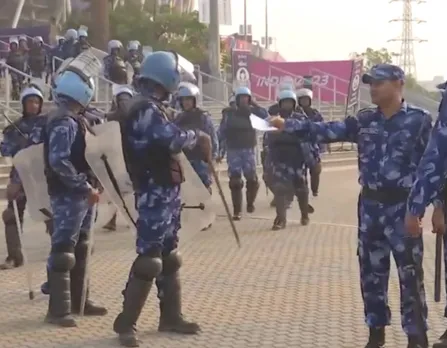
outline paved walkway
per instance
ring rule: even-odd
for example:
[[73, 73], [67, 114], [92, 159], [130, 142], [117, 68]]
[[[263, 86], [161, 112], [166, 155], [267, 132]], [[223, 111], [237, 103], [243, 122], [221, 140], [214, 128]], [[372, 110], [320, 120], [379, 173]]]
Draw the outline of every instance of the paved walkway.
[[[199, 233], [182, 247], [185, 263], [183, 269], [184, 312], [187, 317], [198, 321], [203, 326], [203, 333], [197, 336], [182, 337], [157, 333], [157, 301], [152, 293], [138, 325], [144, 343], [141, 347], [172, 348], [280, 348], [284, 347], [303, 348], [362, 348], [367, 334], [362, 317], [363, 308], [359, 291], [356, 252], [355, 205], [358, 188], [356, 181], [356, 171], [348, 169], [324, 173], [320, 197], [313, 201], [316, 211], [313, 217], [314, 224], [304, 228], [292, 221], [286, 231], [270, 232], [273, 214], [267, 203], [270, 198], [261, 191], [256, 216], [238, 223], [243, 245], [242, 249], [238, 249], [225, 219], [219, 217], [212, 230]], [[93, 269], [92, 292], [94, 299], [108, 306], [110, 314], [103, 318], [79, 318], [79, 329], [58, 329], [43, 323], [48, 298], [38, 293], [34, 301], [28, 300], [23, 269], [0, 273], [0, 348], [119, 347], [111, 327], [115, 315], [119, 312], [122, 299], [120, 292], [125, 282], [129, 267], [134, 257], [133, 234], [124, 228], [118, 233], [97, 232]], [[45, 258], [48, 252], [48, 238], [39, 227], [29, 221], [25, 233], [36, 292], [40, 284], [45, 278]], [[425, 274], [429, 301], [431, 334], [432, 341], [444, 329], [443, 304], [433, 304], [434, 238], [427, 232], [426, 241]], [[394, 315], [393, 327], [387, 330], [388, 347], [399, 348], [407, 346], [399, 323], [398, 285], [394, 271], [390, 284], [390, 299]], [[296, 202], [291, 212], [291, 219], [300, 219]]]

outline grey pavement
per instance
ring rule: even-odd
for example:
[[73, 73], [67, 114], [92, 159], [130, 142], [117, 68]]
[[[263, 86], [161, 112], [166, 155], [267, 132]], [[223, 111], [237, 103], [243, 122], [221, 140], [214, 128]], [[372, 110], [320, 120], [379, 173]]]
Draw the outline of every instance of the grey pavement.
[[[242, 248], [238, 250], [222, 210], [212, 229], [197, 233], [181, 246], [185, 261], [182, 269], [184, 314], [202, 325], [203, 331], [200, 335], [183, 337], [156, 332], [158, 311], [156, 296], [151, 294], [139, 323], [139, 332], [143, 341], [142, 347], [171, 348], [264, 348], [298, 347], [303, 348], [362, 348], [366, 342], [367, 330], [363, 322], [363, 307], [360, 294], [356, 253], [356, 201], [359, 190], [355, 166], [347, 166], [340, 168], [328, 168], [323, 173], [320, 197], [311, 200], [316, 210], [310, 226], [300, 227], [298, 207], [296, 201], [290, 211], [290, 222], [286, 230], [275, 232], [270, 231], [274, 213], [268, 205], [270, 198], [261, 188], [256, 212], [251, 216], [246, 215], [237, 225], [242, 238]], [[79, 318], [79, 328], [59, 329], [43, 323], [48, 299], [36, 291], [45, 278], [45, 261], [48, 251], [48, 237], [40, 226], [28, 220], [25, 226], [25, 243], [28, 252], [36, 296], [34, 302], [28, 299], [24, 268], [0, 273], [0, 348], [118, 347], [116, 338], [111, 328], [115, 315], [119, 312], [122, 301], [121, 293], [134, 255], [134, 235], [121, 221], [119, 232], [97, 231], [95, 252], [92, 267], [92, 298], [109, 307], [109, 315], [102, 318]], [[434, 238], [428, 231], [425, 235], [426, 251], [424, 267], [430, 314], [430, 337], [433, 341], [444, 329], [443, 304], [433, 304]], [[399, 290], [395, 269], [390, 281], [390, 298], [393, 314], [393, 326], [387, 330], [388, 347], [399, 348], [407, 346], [400, 327], [399, 302]], [[4, 241], [0, 240], [0, 250], [4, 255]]]

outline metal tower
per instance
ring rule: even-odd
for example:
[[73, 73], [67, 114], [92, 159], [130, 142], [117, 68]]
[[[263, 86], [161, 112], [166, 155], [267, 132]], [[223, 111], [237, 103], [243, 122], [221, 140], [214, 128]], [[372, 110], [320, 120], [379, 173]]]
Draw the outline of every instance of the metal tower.
[[427, 41], [413, 36], [413, 23], [419, 24], [427, 22], [413, 17], [412, 8], [412, 3], [420, 4], [426, 2], [421, 0], [391, 0], [390, 3], [397, 2], [403, 2], [403, 8], [402, 17], [390, 20], [390, 23], [395, 22], [402, 22], [402, 32], [400, 37], [388, 41], [391, 42], [401, 42], [401, 50], [398, 59], [398, 65], [404, 70], [407, 75], [410, 75], [416, 78], [416, 66], [414, 50], [414, 42], [418, 43], [427, 42]]

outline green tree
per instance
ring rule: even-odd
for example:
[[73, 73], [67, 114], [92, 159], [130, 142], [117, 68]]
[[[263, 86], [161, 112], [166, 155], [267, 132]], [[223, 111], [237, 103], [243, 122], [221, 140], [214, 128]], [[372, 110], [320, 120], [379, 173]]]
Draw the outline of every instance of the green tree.
[[377, 64], [389, 64], [393, 63], [393, 59], [396, 55], [395, 53], [389, 52], [386, 48], [382, 48], [378, 50], [373, 49], [369, 47], [368, 47], [365, 52], [364, 52], [360, 55], [363, 56], [365, 60], [365, 68], [368, 69]]
[[[124, 7], [119, 7], [114, 11], [110, 11], [110, 37], [119, 40], [125, 44], [131, 40], [138, 40], [144, 45], [152, 46], [154, 50], [174, 50], [189, 60], [195, 63], [202, 63], [208, 59], [208, 27], [199, 21], [198, 12], [187, 13], [183, 13], [173, 10], [167, 6], [156, 6], [156, 2], [147, 1], [143, 9], [140, 3], [138, 1], [127, 3]], [[89, 19], [85, 17], [85, 14], [74, 13], [66, 24], [66, 27], [78, 27], [82, 24], [88, 26]], [[225, 51], [225, 47], [221, 41], [221, 45], [224, 61], [229, 59]]]

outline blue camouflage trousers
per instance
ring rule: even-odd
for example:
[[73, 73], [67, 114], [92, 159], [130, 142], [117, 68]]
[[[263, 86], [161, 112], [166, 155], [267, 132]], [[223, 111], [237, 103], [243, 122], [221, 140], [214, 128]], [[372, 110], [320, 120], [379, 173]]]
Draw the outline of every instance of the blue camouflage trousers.
[[[427, 310], [422, 272], [418, 272], [417, 269], [422, 269], [423, 245], [422, 237], [412, 238], [407, 235], [404, 226], [404, 219], [406, 211], [406, 202], [391, 205], [368, 200], [359, 196], [358, 209], [359, 228], [358, 233], [358, 249], [361, 290], [364, 304], [365, 322], [369, 328], [378, 328], [390, 325], [391, 319], [391, 313], [388, 303], [388, 287], [390, 268], [390, 254], [392, 253], [397, 266], [399, 279], [401, 299], [401, 322], [404, 332], [408, 335], [420, 335], [420, 329], [427, 330]], [[421, 314], [416, 311], [418, 301], [423, 309]], [[418, 324], [422, 318], [424, 328], [419, 329]], [[418, 314], [423, 317], [418, 319]]]
[[247, 180], [252, 180], [257, 177], [256, 170], [256, 157], [255, 148], [247, 148], [245, 149], [228, 149], [227, 154], [228, 171], [229, 177], [242, 177], [242, 173]]
[[[50, 196], [50, 202], [53, 215], [53, 231], [51, 237], [51, 243], [52, 247], [67, 246], [75, 247], [81, 235], [87, 238], [91, 227], [93, 209], [89, 204], [86, 196], [72, 195], [58, 195], [56, 196]], [[51, 253], [48, 262], [49, 268], [52, 266]]]
[[135, 193], [135, 206], [138, 213], [138, 218], [136, 223], [137, 229], [136, 252], [139, 254], [145, 254], [150, 250], [159, 249], [166, 253], [168, 253], [176, 248], [178, 243], [178, 232], [181, 227], [181, 208], [180, 185], [173, 187], [165, 187], [157, 185], [151, 181], [147, 187], [143, 190]]
[[191, 164], [191, 165], [201, 180], [205, 187], [209, 188], [212, 184], [212, 179], [209, 168], [208, 164], [204, 161], [202, 160], [196, 160], [192, 159], [194, 160], [189, 160]]

